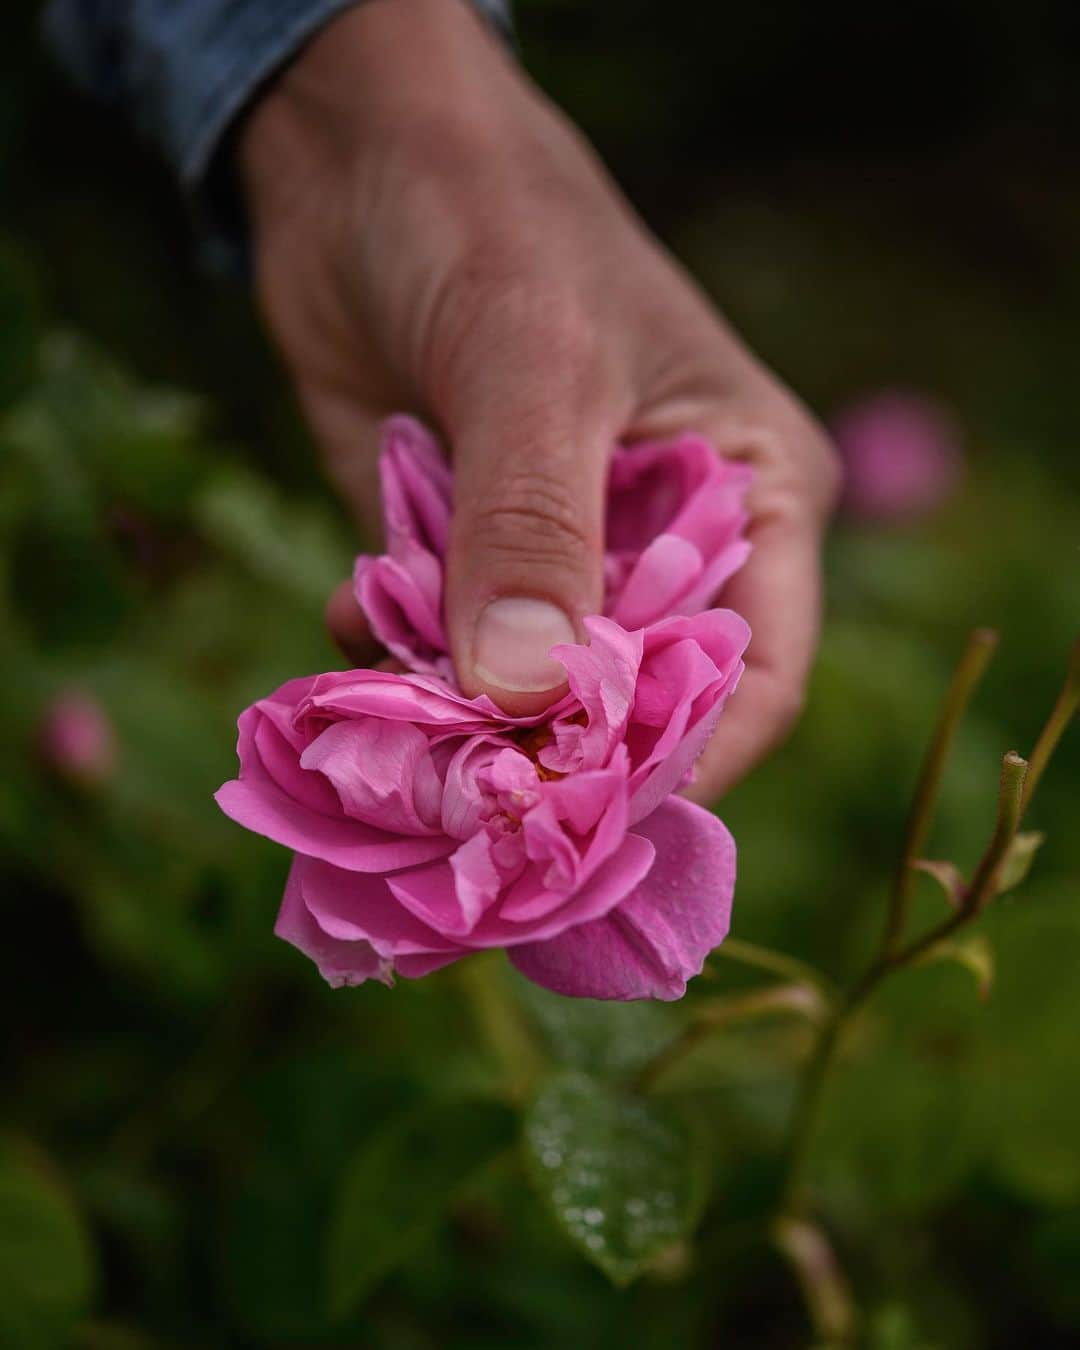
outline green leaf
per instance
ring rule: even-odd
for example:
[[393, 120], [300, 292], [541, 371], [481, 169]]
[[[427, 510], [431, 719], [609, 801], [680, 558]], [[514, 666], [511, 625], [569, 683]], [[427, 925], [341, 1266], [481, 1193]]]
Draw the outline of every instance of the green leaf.
[[692, 1231], [705, 1201], [709, 1168], [706, 1139], [693, 1118], [671, 1100], [642, 1098], [581, 1073], [564, 1073], [549, 1080], [531, 1106], [524, 1125], [528, 1165], [535, 1184], [570, 1241], [619, 1286], [635, 1278], [654, 1258]]
[[975, 979], [980, 997], [986, 998], [989, 994], [994, 974], [994, 954], [990, 941], [984, 933], [977, 932], [943, 940], [929, 949], [916, 964], [922, 965], [940, 961], [953, 961], [969, 970]]
[[1021, 884], [1028, 875], [1035, 856], [1045, 839], [1045, 833], [1038, 831], [1023, 831], [1016, 834], [1010, 845], [998, 877], [997, 890], [999, 894], [1014, 888]]
[[923, 859], [915, 859], [910, 864], [911, 868], [931, 876], [940, 886], [951, 904], [957, 905], [963, 897], [966, 887], [964, 878], [958, 867], [953, 862]]
[[392, 1123], [360, 1151], [344, 1175], [336, 1215], [331, 1225], [327, 1253], [328, 1296], [331, 1316], [339, 1320], [353, 1311], [377, 1282], [395, 1268], [439, 1220], [462, 1187], [513, 1140], [514, 1114], [497, 1101], [465, 1100], [431, 1104]]
[[0, 1145], [0, 1344], [28, 1350], [46, 1350], [67, 1345], [70, 1330], [89, 1302], [94, 1280], [93, 1255], [85, 1230], [68, 1194], [50, 1174], [46, 1162], [6, 1141]]
[[678, 1031], [681, 1019], [679, 1013], [669, 1004], [648, 1000], [624, 1002], [569, 998], [550, 992], [514, 973], [509, 974], [515, 994], [537, 1026], [557, 1065], [581, 1070], [606, 1078], [623, 1078], [645, 1063], [664, 1047]]

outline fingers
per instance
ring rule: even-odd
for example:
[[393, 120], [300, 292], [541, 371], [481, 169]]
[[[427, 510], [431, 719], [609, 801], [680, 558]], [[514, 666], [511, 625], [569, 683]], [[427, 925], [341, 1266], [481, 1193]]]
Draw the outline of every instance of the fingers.
[[743, 572], [726, 588], [721, 602], [744, 616], [750, 624], [752, 635], [745, 671], [698, 766], [696, 782], [687, 790], [692, 799], [707, 803], [726, 791], [785, 737], [798, 717], [820, 625], [821, 595], [819, 540], [811, 530], [782, 519], [750, 529], [755, 551]]
[[602, 603], [604, 506], [608, 460], [617, 418], [596, 356], [598, 349], [586, 324], [578, 325], [574, 312], [542, 297], [520, 299], [498, 317], [488, 339], [471, 345], [467, 360], [458, 368], [454, 396], [444, 418], [455, 462], [455, 508], [448, 562], [446, 613], [452, 652], [461, 688], [471, 697], [485, 692], [506, 711], [520, 715], [542, 709], [565, 688], [563, 668], [548, 655], [554, 644], [582, 640], [581, 617], [599, 611]]
[[325, 609], [325, 620], [331, 636], [354, 668], [371, 667], [386, 653], [373, 636], [355, 597], [353, 583], [350, 579], [340, 583], [331, 596]]
[[816, 436], [804, 446], [797, 442], [779, 446], [780, 463], [766, 462], [758, 467], [763, 482], [751, 502], [752, 520], [748, 533], [754, 549], [746, 566], [726, 587], [719, 602], [745, 616], [752, 631], [744, 675], [697, 767], [697, 777], [686, 795], [706, 804], [730, 788], [786, 736], [799, 716], [820, 630], [822, 606], [822, 538], [835, 490], [836, 477], [830, 453]]

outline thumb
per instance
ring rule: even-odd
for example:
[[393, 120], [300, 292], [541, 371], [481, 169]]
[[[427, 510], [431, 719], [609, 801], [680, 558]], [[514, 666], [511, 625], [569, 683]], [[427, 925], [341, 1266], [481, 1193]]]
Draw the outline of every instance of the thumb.
[[506, 711], [519, 716], [542, 710], [565, 689], [565, 673], [548, 654], [555, 644], [582, 640], [581, 617], [602, 609], [604, 517], [608, 460], [614, 437], [614, 421], [585, 387], [581, 366], [562, 377], [551, 369], [550, 350], [547, 361], [523, 362], [518, 351], [511, 372], [499, 361], [486, 371], [481, 387], [464, 391], [468, 416], [447, 425], [455, 462], [455, 505], [448, 557], [446, 604], [450, 644], [460, 685], [469, 697], [485, 692]]

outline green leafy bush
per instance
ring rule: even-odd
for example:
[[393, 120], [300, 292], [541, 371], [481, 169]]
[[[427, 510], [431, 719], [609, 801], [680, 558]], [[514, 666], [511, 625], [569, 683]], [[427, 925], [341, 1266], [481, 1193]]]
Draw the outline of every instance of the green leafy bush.
[[[757, 16], [694, 17], [696, 80], [633, 23], [605, 33], [606, 62], [577, 46], [573, 8], [547, 3], [530, 58], [599, 136], [739, 329], [820, 408], [898, 377], [952, 398], [971, 433], [969, 481], [948, 510], [902, 531], [839, 526], [829, 547], [830, 609], [806, 714], [793, 739], [724, 803], [741, 852], [734, 941], [786, 952], [824, 971], [823, 993], [790, 995], [800, 976], [718, 958], [680, 1006], [570, 1004], [525, 984], [495, 958], [415, 984], [330, 993], [306, 962], [270, 935], [286, 859], [219, 817], [210, 794], [232, 772], [235, 713], [286, 677], [338, 661], [320, 626], [323, 596], [348, 570], [356, 540], [324, 488], [238, 300], [212, 291], [199, 303], [166, 226], [155, 235], [152, 180], [89, 152], [61, 102], [48, 175], [20, 145], [58, 97], [16, 41], [5, 45], [0, 137], [15, 240], [0, 243], [0, 801], [4, 1133], [0, 1155], [0, 1343], [20, 1350], [358, 1346], [374, 1350], [806, 1344], [807, 1314], [770, 1233], [794, 1091], [834, 985], [849, 987], [874, 951], [921, 754], [966, 632], [978, 622], [1001, 630], [1002, 648], [956, 740], [927, 854], [973, 869], [991, 824], [1000, 752], [1033, 744], [1076, 630], [1075, 290], [1071, 190], [1040, 191], [1020, 153], [1007, 172], [947, 156], [959, 208], [934, 191], [920, 216], [908, 168], [851, 168], [711, 191], [724, 127], [690, 131], [706, 56], [759, 107], [775, 37], [755, 47]], [[1063, 741], [1027, 823], [1047, 835], [1028, 877], [987, 911], [967, 967], [940, 960], [884, 985], [844, 1038], [806, 1163], [818, 1232], [789, 1228], [781, 1246], [826, 1259], [818, 1302], [855, 1290], [869, 1350], [1008, 1350], [1017, 1344], [1072, 1345], [1080, 1331], [1080, 1091], [1076, 1077], [1080, 743]], [[115, 730], [115, 768], [94, 784], [65, 779], [42, 755], [41, 719], [70, 688], [94, 698]], [[920, 875], [913, 889], [913, 932], [951, 912], [935, 880]], [[685, 1053], [641, 1092], [642, 1078], [689, 1027]], [[993, 224], [983, 255], [970, 248], [972, 213]], [[696, 204], [667, 207], [675, 177]], [[163, 372], [201, 397], [155, 387]], [[777, 103], [785, 147], [793, 118]]]

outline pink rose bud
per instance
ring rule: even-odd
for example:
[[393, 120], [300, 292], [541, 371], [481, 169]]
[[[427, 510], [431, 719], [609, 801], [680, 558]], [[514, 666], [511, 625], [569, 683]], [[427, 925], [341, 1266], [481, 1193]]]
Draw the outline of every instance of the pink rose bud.
[[47, 705], [42, 718], [39, 734], [39, 745], [42, 758], [49, 767], [68, 782], [82, 786], [97, 786], [110, 779], [116, 764], [117, 748], [114, 730], [108, 715], [94, 696], [85, 691], [73, 689], [54, 696]]
[[957, 423], [944, 406], [926, 397], [897, 391], [874, 395], [844, 408], [835, 418], [831, 427], [845, 467], [845, 485], [841, 506], [852, 517], [881, 522], [917, 519], [943, 504], [954, 493], [963, 471], [963, 457]]

